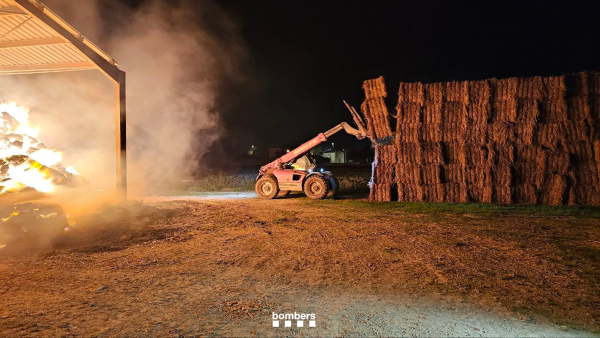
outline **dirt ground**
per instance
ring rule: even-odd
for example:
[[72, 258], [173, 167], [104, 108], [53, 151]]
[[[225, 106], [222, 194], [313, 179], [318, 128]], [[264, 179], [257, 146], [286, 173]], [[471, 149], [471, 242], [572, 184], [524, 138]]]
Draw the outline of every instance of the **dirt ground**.
[[[239, 194], [231, 197], [172, 200], [154, 198], [127, 210], [128, 218], [111, 219], [101, 215], [77, 225], [50, 249], [22, 252], [5, 252], [0, 258], [0, 336], [48, 337], [61, 336], [310, 336], [591, 336], [600, 329], [600, 219], [593, 217], [555, 216], [512, 213], [464, 213], [440, 210], [421, 212], [404, 208], [398, 203], [373, 203], [351, 200], [312, 201], [295, 197], [266, 201]], [[315, 313], [317, 327], [272, 328], [272, 313]]]

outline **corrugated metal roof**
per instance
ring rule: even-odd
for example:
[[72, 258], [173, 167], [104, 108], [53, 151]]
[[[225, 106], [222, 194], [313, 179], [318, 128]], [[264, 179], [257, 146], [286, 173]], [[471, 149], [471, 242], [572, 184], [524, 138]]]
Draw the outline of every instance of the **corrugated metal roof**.
[[[114, 60], [40, 2], [36, 0], [0, 0], [0, 74], [16, 74], [33, 73], [88, 69], [99, 69], [110, 75], [112, 71], [111, 64], [115, 69], [118, 65]], [[99, 65], [99, 60], [107, 64]]]

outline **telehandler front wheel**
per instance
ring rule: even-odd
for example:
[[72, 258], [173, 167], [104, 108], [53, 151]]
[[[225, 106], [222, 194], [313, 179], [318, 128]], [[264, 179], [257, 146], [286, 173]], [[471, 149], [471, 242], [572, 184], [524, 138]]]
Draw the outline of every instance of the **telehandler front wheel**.
[[307, 197], [314, 199], [323, 199], [328, 195], [329, 191], [329, 185], [322, 176], [311, 176], [307, 178], [304, 184], [304, 191]]
[[265, 199], [273, 199], [278, 196], [279, 190], [278, 183], [275, 177], [268, 175], [269, 176], [264, 176], [260, 178], [257, 182], [255, 186], [255, 190], [258, 196]]

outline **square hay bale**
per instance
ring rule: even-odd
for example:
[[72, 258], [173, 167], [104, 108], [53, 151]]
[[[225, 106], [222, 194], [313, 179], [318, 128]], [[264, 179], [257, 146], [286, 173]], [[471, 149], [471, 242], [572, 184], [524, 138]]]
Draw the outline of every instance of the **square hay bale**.
[[571, 162], [574, 165], [580, 164], [586, 162], [595, 160], [594, 145], [590, 142], [572, 142], [567, 145]]
[[492, 180], [493, 186], [511, 186], [513, 177], [513, 167], [507, 164], [504, 164], [491, 167]]
[[567, 98], [567, 118], [574, 120], [587, 119], [591, 119], [592, 115], [591, 114], [591, 108], [589, 102], [589, 97], [586, 95], [579, 95], [577, 96], [572, 96]]
[[565, 76], [555, 76], [551, 77], [547, 77], [543, 78], [543, 86], [546, 97], [548, 97], [550, 101], [563, 100], [566, 94]]
[[539, 105], [539, 101], [529, 98], [518, 98], [516, 104], [517, 123], [534, 123], [538, 121], [540, 112]]
[[541, 122], [548, 123], [565, 122], [568, 118], [568, 113], [567, 102], [565, 98], [556, 98], [556, 99], [544, 101], [539, 104], [540, 112], [539, 118]]
[[489, 152], [487, 147], [482, 145], [465, 145], [465, 161], [466, 165], [470, 167], [475, 166], [485, 166], [488, 162], [488, 154]]
[[398, 104], [396, 108], [397, 112], [396, 118], [403, 123], [420, 123], [422, 118], [422, 111], [423, 107], [420, 103], [408, 102], [403, 102]]
[[422, 123], [404, 123], [398, 122], [396, 133], [396, 137], [397, 142], [404, 143], [420, 143], [422, 140]]
[[412, 165], [415, 164], [419, 165], [423, 163], [423, 153], [421, 144], [417, 143], [399, 143], [396, 148], [397, 152], [398, 163], [404, 163]]
[[429, 202], [444, 202], [445, 198], [444, 184], [433, 184], [427, 185], [427, 184], [423, 186], [423, 200]]
[[600, 72], [588, 72], [588, 93], [592, 95], [600, 95]]
[[439, 145], [441, 145], [443, 161], [447, 164], [457, 164], [466, 165], [465, 144], [461, 143], [443, 142]]
[[492, 88], [492, 99], [494, 102], [501, 101], [514, 101], [516, 97], [517, 88], [518, 84], [518, 78], [509, 78], [505, 79], [495, 79], [491, 80]]
[[467, 105], [461, 102], [445, 102], [442, 106], [442, 122], [445, 124], [467, 124]]
[[516, 95], [517, 98], [525, 98], [530, 99], [537, 100], [541, 99], [543, 91], [543, 81], [541, 77], [532, 77], [528, 78], [520, 78], [518, 79]]
[[461, 103], [465, 105], [469, 103], [469, 89], [468, 82], [458, 82], [454, 81], [445, 83], [445, 102], [454, 102]]
[[422, 143], [423, 164], [434, 164], [439, 165], [444, 163], [442, 153], [442, 148], [440, 143], [429, 142], [429, 143]]
[[431, 103], [424, 106], [422, 112], [422, 119], [423, 123], [428, 124], [438, 124], [442, 123], [443, 105], [441, 104], [435, 104]]
[[556, 151], [552, 152], [548, 152], [547, 162], [546, 169], [548, 173], [564, 175], [568, 172], [570, 165], [569, 153], [562, 151]]
[[585, 186], [577, 185], [574, 188], [574, 192], [573, 197], [569, 197], [569, 203], [574, 202], [573, 204], [582, 205], [586, 205], [595, 206], [600, 205], [600, 192], [592, 190]]
[[566, 138], [569, 142], [580, 141], [584, 141], [589, 142], [592, 136], [592, 130], [589, 121], [584, 119], [578, 120], [570, 120], [562, 124], [563, 132]]
[[442, 125], [440, 124], [423, 124], [422, 127], [422, 138], [424, 142], [441, 142], [443, 139], [442, 129]]
[[545, 171], [548, 157], [548, 151], [541, 147], [537, 146], [525, 146], [521, 147], [517, 147], [516, 152], [516, 161], [524, 163], [530, 163], [541, 168]]
[[546, 180], [542, 190], [540, 192], [539, 197], [539, 201], [541, 204], [556, 205], [561, 205], [566, 204], [567, 198], [567, 182], [564, 176], [560, 175], [550, 175]]
[[597, 166], [596, 162], [588, 161], [573, 165], [573, 170], [575, 178], [576, 184], [582, 186], [587, 186], [589, 190], [594, 190], [599, 188], [600, 178], [598, 174]]
[[594, 161], [598, 163], [600, 163], [600, 139], [596, 139], [595, 141], [594, 139], [592, 146], [594, 150]]
[[424, 87], [423, 83], [416, 82], [418, 83], [400, 83], [399, 92], [399, 102], [408, 103], [415, 103], [422, 106], [425, 100]]
[[579, 96], [581, 95], [586, 96], [589, 92], [588, 73], [584, 72], [578, 72], [580, 73], [569, 74], [565, 75], [566, 95], [570, 97], [573, 96]]
[[383, 183], [390, 184], [394, 182], [395, 165], [379, 165], [375, 167], [375, 172], [373, 178], [373, 183], [380, 184], [378, 183]]
[[467, 117], [469, 122], [473, 124], [485, 124], [489, 121], [492, 111], [492, 105], [488, 101], [484, 103], [472, 103], [468, 106], [467, 111]]
[[467, 167], [465, 173], [466, 179], [466, 183], [469, 199], [470, 200], [475, 202], [488, 203], [492, 203], [492, 188], [493, 184], [490, 169], [488, 166], [483, 165], [481, 166], [473, 166]]
[[450, 164], [441, 166], [441, 178], [443, 183], [454, 183], [461, 184], [465, 183], [465, 166], [458, 164]]
[[510, 166], [514, 164], [515, 159], [516, 155], [515, 152], [516, 148], [512, 145], [504, 145], [498, 143], [494, 144], [488, 144], [488, 165]]
[[538, 204], [538, 190], [534, 185], [525, 183], [526, 184], [521, 184], [515, 185], [513, 197], [514, 197], [513, 203], [531, 204]]
[[534, 130], [534, 144], [553, 150], [556, 150], [559, 141], [564, 141], [564, 135], [560, 133], [562, 130], [559, 124], [555, 123], [541, 123], [536, 125], [536, 127]]
[[488, 124], [487, 133], [489, 142], [494, 142], [498, 144], [503, 145], [514, 143], [516, 140], [516, 129], [514, 125], [509, 123], [503, 122], [495, 122]]
[[535, 122], [531, 123], [525, 122], [520, 122], [514, 126], [515, 130], [516, 144], [519, 146], [529, 146], [533, 144], [534, 140]]
[[422, 185], [423, 183], [422, 173], [422, 169], [421, 165], [415, 164], [404, 163], [400, 163], [395, 165], [395, 179], [397, 183], [404, 184]]
[[366, 118], [368, 126], [367, 127], [374, 132], [374, 136], [377, 138], [382, 138], [387, 137], [392, 135], [392, 133], [389, 121], [389, 113], [386, 106], [385, 102], [383, 98], [374, 98], [370, 99], [367, 99], [362, 103], [361, 108], [363, 114]]
[[509, 186], [494, 185], [492, 190], [492, 201], [496, 203], [503, 204], [512, 204], [513, 202], [513, 187]]
[[431, 84], [427, 84], [424, 86], [425, 96], [425, 101], [427, 105], [432, 104], [442, 104], [444, 100], [444, 88], [443, 83], [433, 83]]
[[517, 122], [517, 103], [516, 99], [508, 101], [509, 100], [500, 100], [492, 102], [492, 120], [496, 122]]
[[544, 167], [537, 167], [534, 163], [530, 162], [517, 162], [514, 166], [514, 180], [515, 184], [530, 184], [534, 186], [538, 189], [541, 189], [545, 179], [546, 171]]
[[463, 143], [467, 142], [468, 134], [468, 126], [466, 123], [462, 124], [454, 123], [443, 123], [442, 126], [442, 141], [444, 142]]
[[447, 202], [460, 203], [464, 203], [468, 202], [468, 196], [466, 186], [465, 184], [451, 183], [444, 184], [445, 200]]
[[363, 82], [363, 91], [364, 89], [366, 99], [379, 98], [383, 98], [387, 97], [387, 91], [384, 77], [380, 76], [379, 78], [367, 80]]
[[490, 81], [486, 80], [480, 81], [472, 81], [468, 82], [468, 86], [469, 92], [468, 92], [470, 104], [475, 105], [482, 105], [484, 106], [490, 104], [491, 92]]
[[379, 202], [386, 201], [391, 201], [392, 199], [392, 189], [394, 186], [390, 184], [383, 183], [377, 184], [373, 183], [375, 184], [372, 184], [371, 189], [370, 200]]
[[466, 135], [465, 142], [474, 145], [479, 145], [487, 143], [489, 141], [488, 128], [488, 124], [478, 123], [473, 124], [469, 124], [466, 130]]
[[388, 164], [392, 165], [398, 162], [398, 146], [395, 144], [390, 144], [386, 145], [380, 145], [376, 146], [376, 150], [378, 153], [378, 162], [382, 164]]
[[423, 188], [421, 185], [413, 184], [398, 184], [398, 196], [400, 202], [423, 202]]
[[441, 178], [441, 169], [440, 165], [429, 164], [427, 165], [423, 165], [421, 168], [422, 175], [423, 179], [423, 185], [427, 185], [436, 184], [442, 183]]

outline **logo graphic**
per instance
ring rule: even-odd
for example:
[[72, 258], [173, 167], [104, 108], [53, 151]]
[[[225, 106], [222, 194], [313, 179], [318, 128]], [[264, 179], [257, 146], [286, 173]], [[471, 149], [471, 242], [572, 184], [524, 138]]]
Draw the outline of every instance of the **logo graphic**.
[[296, 327], [305, 327], [305, 321], [308, 321], [308, 327], [316, 327], [316, 314], [299, 314], [295, 312], [293, 313], [282, 314], [272, 313], [273, 327], [292, 327], [292, 321], [294, 321]]

